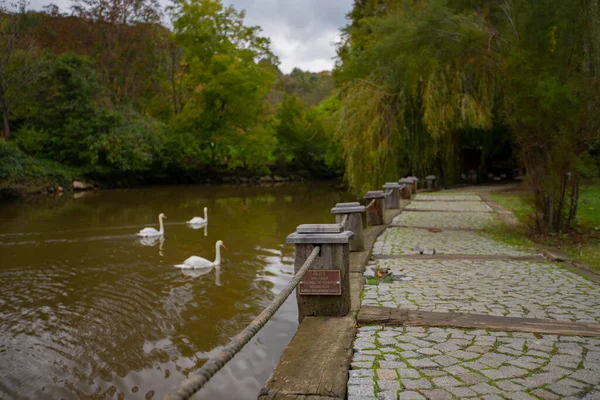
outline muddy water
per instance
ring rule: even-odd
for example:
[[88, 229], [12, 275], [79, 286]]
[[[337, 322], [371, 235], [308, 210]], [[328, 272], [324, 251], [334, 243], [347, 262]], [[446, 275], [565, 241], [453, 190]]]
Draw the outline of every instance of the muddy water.
[[[185, 186], [103, 191], [88, 194], [80, 198], [41, 199], [0, 204], [0, 398], [161, 398], [250, 322], [288, 282], [292, 275], [293, 247], [284, 244], [285, 238], [298, 224], [333, 222], [328, 210], [337, 202], [350, 200], [347, 195], [334, 190], [331, 184], [297, 184], [275, 187], [227, 187]], [[254, 399], [297, 328], [296, 306], [293, 295], [244, 350], [195, 398], [202, 399]], [[227, 246], [220, 271], [213, 270], [203, 275], [177, 270], [174, 266], [193, 254], [214, 260], [215, 242], [220, 238]], [[164, 241], [142, 242], [133, 234], [146, 226], [158, 227], [157, 216], [161, 211], [167, 215]], [[191, 229], [183, 222], [194, 216], [202, 216], [205, 205], [209, 210], [208, 229]]]

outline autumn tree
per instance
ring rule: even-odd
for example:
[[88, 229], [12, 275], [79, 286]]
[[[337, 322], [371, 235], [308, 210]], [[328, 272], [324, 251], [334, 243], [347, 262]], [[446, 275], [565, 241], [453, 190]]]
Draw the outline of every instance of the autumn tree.
[[158, 48], [161, 43], [161, 35], [166, 37], [169, 33], [160, 25], [162, 14], [162, 10], [157, 0], [72, 0], [71, 7], [75, 15], [89, 21], [95, 46], [93, 57], [97, 60], [99, 76], [110, 90], [112, 104], [134, 103], [141, 98], [150, 96], [157, 88], [157, 74], [163, 62]]
[[24, 85], [31, 80], [34, 67], [36, 63], [33, 55], [34, 49], [34, 43], [32, 37], [27, 31], [27, 26], [29, 18], [26, 8], [26, 0], [19, 0], [15, 3], [8, 4], [3, 0], [0, 4], [0, 110], [2, 114], [2, 131], [0, 137], [6, 140], [10, 139], [11, 133], [9, 117], [11, 100], [11, 95], [16, 96]]

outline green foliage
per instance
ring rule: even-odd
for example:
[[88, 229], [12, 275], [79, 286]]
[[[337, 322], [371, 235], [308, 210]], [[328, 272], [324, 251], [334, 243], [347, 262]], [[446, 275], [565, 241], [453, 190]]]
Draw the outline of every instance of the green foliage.
[[398, 175], [405, 171], [422, 174], [437, 173], [449, 184], [458, 178], [461, 152], [468, 148], [481, 153], [480, 170], [493, 150], [493, 143], [506, 143], [506, 132], [511, 133], [534, 191], [537, 227], [543, 231], [568, 228], [575, 217], [580, 178], [589, 172], [590, 156], [600, 137], [600, 117], [593, 111], [600, 106], [599, 84], [600, 46], [598, 35], [600, 12], [597, 2], [587, 2], [550, 0], [522, 2], [462, 0], [365, 0], [356, 2], [338, 52], [339, 58], [336, 76], [344, 86], [338, 133], [342, 139], [346, 156], [346, 178], [353, 188], [363, 190], [380, 184], [379, 177], [388, 173]]
[[[279, 102], [273, 100], [284, 92], [296, 91], [313, 105], [332, 93], [333, 81], [328, 73], [311, 73], [295, 70], [291, 75], [281, 75], [277, 68], [278, 60], [271, 52], [269, 40], [261, 35], [260, 27], [244, 25], [244, 12], [222, 4], [220, 0], [177, 0], [168, 10], [172, 20], [172, 30], [158, 24], [162, 11], [155, 0], [125, 0], [121, 2], [78, 0], [74, 2], [74, 16], [61, 15], [56, 8], [48, 7], [46, 13], [29, 11], [23, 6], [15, 12], [0, 14], [0, 28], [4, 34], [0, 38], [0, 48], [14, 48], [13, 52], [0, 52], [0, 110], [12, 127], [11, 158], [4, 166], [17, 165], [10, 176], [24, 178], [47, 158], [76, 169], [85, 177], [109, 182], [178, 181], [197, 181], [227, 173], [260, 175], [286, 172], [274, 170], [278, 158], [289, 160], [289, 173], [301, 171], [321, 176], [339, 173], [341, 163], [334, 136], [334, 100], [326, 106], [308, 109], [302, 105], [302, 118], [292, 123], [294, 139], [300, 144], [281, 148], [278, 142], [278, 131], [281, 121], [276, 114]], [[62, 170], [54, 164], [47, 171]]]
[[0, 192], [7, 189], [13, 192], [24, 194], [32, 192], [42, 191], [49, 187], [53, 187], [61, 185], [67, 189], [75, 173], [74, 171], [55, 162], [42, 159], [36, 159], [25, 154], [14, 144], [0, 141]]
[[302, 172], [307, 172], [319, 176], [327, 176], [334, 175], [339, 167], [339, 158], [332, 153], [339, 154], [339, 148], [336, 150], [333, 126], [330, 119], [333, 111], [325, 105], [308, 109], [296, 95], [292, 94], [285, 97], [277, 113], [278, 123], [276, 129], [276, 135], [278, 143], [277, 152], [278, 162], [285, 167], [289, 167]]

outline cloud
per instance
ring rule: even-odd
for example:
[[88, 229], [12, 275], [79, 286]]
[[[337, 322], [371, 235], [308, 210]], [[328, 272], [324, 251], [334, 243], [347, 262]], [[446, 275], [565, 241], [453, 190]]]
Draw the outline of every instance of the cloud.
[[[316, 72], [332, 68], [335, 55], [334, 43], [339, 40], [339, 29], [346, 24], [345, 16], [351, 9], [353, 0], [221, 0], [227, 5], [232, 4], [237, 10], [246, 9], [246, 25], [260, 25], [263, 30], [263, 35], [271, 38], [273, 52], [279, 57], [281, 63], [280, 68], [283, 72], [288, 73], [295, 67]], [[70, 0], [31, 0], [30, 7], [40, 10], [43, 5], [53, 2], [58, 5], [65, 11], [69, 10]], [[168, 0], [160, 0], [163, 6], [168, 4]]]

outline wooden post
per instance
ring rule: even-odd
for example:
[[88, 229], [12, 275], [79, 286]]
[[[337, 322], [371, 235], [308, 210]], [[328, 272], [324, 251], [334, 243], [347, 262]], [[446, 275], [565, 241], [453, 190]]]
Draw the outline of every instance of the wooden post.
[[384, 219], [385, 211], [385, 200], [386, 196], [385, 192], [381, 191], [368, 191], [363, 197], [368, 204], [373, 200], [374, 200], [373, 204], [369, 207], [367, 207], [367, 211], [366, 218], [367, 226], [371, 226], [382, 225], [385, 223]]
[[427, 188], [434, 191], [437, 190], [437, 177], [434, 175], [430, 175], [426, 177], [427, 184]]
[[384, 190], [388, 195], [386, 198], [386, 209], [399, 209], [400, 207], [399, 200], [400, 202], [400, 193], [401, 185], [396, 182], [386, 182], [383, 186]]
[[350, 252], [363, 251], [364, 249], [364, 241], [362, 217], [362, 213], [366, 210], [366, 206], [362, 206], [357, 202], [350, 203], [337, 203], [335, 207], [331, 209], [331, 213], [335, 215], [336, 223], [340, 224], [347, 215], [347, 221], [344, 227], [344, 230], [352, 231], [354, 234], [349, 244]]
[[412, 191], [413, 185], [413, 179], [409, 178], [403, 178], [399, 180], [399, 182], [402, 186], [401, 191], [401, 198], [404, 199], [410, 200], [411, 198]]
[[297, 288], [296, 293], [298, 307], [299, 323], [307, 316], [324, 316], [339, 317], [347, 315], [350, 311], [351, 306], [349, 244], [354, 232], [344, 230], [340, 224], [311, 224], [298, 226], [297, 231], [287, 237], [286, 242], [295, 244], [295, 258], [294, 262], [295, 272], [300, 269], [313, 250], [316, 245], [321, 247], [320, 253]]
[[412, 180], [412, 193], [415, 194], [416, 194], [418, 188], [418, 184], [419, 180], [417, 177], [413, 176], [410, 176], [407, 178]]

